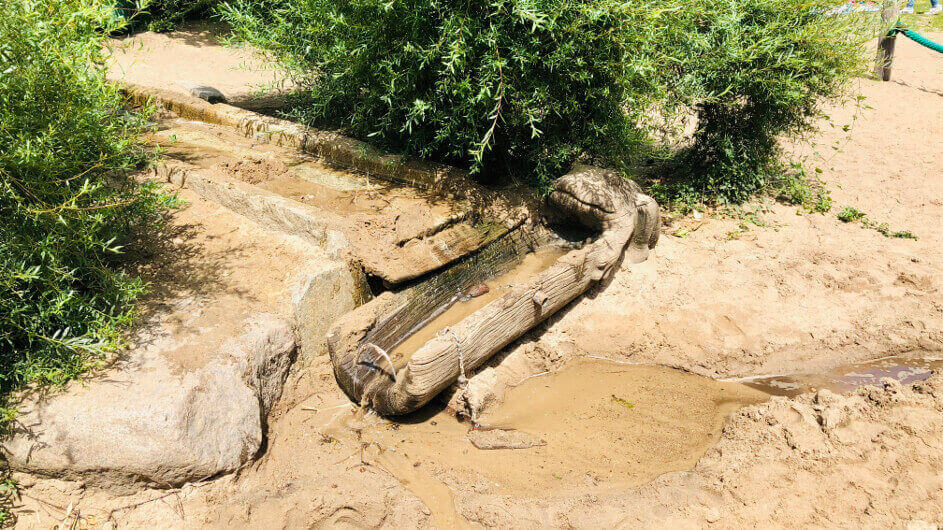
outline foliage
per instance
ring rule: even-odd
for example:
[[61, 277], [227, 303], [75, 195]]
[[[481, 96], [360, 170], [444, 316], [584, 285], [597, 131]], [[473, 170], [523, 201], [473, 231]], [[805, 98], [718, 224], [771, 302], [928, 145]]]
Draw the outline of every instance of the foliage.
[[159, 32], [166, 32], [174, 30], [184, 20], [209, 14], [217, 4], [219, 0], [151, 0], [142, 6], [142, 10], [145, 16], [141, 19], [146, 22], [148, 30]]
[[845, 206], [837, 215], [838, 219], [846, 223], [856, 221], [862, 219], [866, 214], [857, 209], [853, 207]]
[[686, 67], [693, 86], [691, 102], [698, 106], [698, 125], [692, 146], [678, 154], [675, 165], [684, 177], [677, 185], [700, 197], [714, 197], [733, 202], [744, 201], [753, 193], [779, 181], [789, 170], [782, 159], [779, 142], [780, 136], [795, 136], [809, 131], [812, 120], [821, 114], [820, 106], [823, 100], [842, 95], [849, 79], [863, 71], [866, 59], [861, 43], [876, 28], [869, 19], [860, 17], [823, 16], [830, 3], [783, 0], [734, 0], [722, 2], [707, 2], [699, 7], [703, 14], [700, 23], [709, 26], [709, 31], [688, 30], [701, 36], [707, 42], [690, 51], [692, 59]]
[[867, 214], [853, 207], [845, 206], [837, 215], [838, 219], [846, 223], [860, 221], [862, 227], [872, 229], [884, 236], [890, 238], [911, 239], [915, 240], [919, 238], [911, 232], [906, 230], [900, 231], [892, 231], [887, 222], [879, 222], [873, 221], [867, 217]]
[[624, 109], [628, 93], [656, 94], [658, 79], [646, 57], [618, 53], [622, 47], [637, 47], [640, 35], [624, 31], [630, 24], [644, 29], [656, 15], [607, 2], [527, 1], [512, 0], [456, 2], [451, 0], [386, 2], [377, 0], [332, 2], [323, 0], [243, 1], [223, 8], [224, 16], [241, 36], [273, 52], [290, 67], [309, 90], [310, 99], [297, 118], [347, 126], [353, 134], [414, 155], [471, 166], [476, 171], [528, 174], [539, 179], [560, 173], [583, 152], [607, 153], [614, 148], [640, 143], [629, 117], [640, 118], [641, 106], [655, 102], [638, 100], [633, 107]]
[[868, 219], [863, 219], [862, 222], [863, 226], [873, 229], [882, 235], [889, 238], [910, 239], [915, 240], [919, 238], [909, 230], [897, 231], [892, 231], [886, 222], [875, 222]]
[[465, 165], [484, 175], [511, 175], [543, 186], [579, 160], [630, 170], [649, 160], [663, 160], [676, 142], [683, 116], [695, 113], [698, 119], [693, 141], [676, 155], [661, 186], [672, 195], [740, 202], [781, 174], [777, 136], [805, 132], [818, 111], [819, 99], [839, 96], [846, 80], [862, 66], [863, 18], [823, 16], [832, 0], [500, 0], [234, 0], [221, 6], [222, 15], [239, 37], [268, 51], [294, 74], [308, 97], [291, 116], [312, 123], [346, 127], [352, 134], [407, 154]]
[[136, 226], [150, 222], [173, 200], [152, 187], [138, 185], [126, 175], [147, 157], [136, 136], [144, 125], [143, 118], [123, 111], [121, 94], [104, 79], [102, 40], [115, 25], [110, 4], [96, 0], [0, 0], [0, 103], [0, 315], [0, 415], [11, 418], [3, 404], [10, 391], [30, 382], [60, 384], [77, 375], [99, 356], [118, 346], [120, 329], [130, 321], [131, 303], [143, 292], [142, 282], [121, 272], [121, 248]]
[[15, 523], [15, 518], [12, 512], [12, 506], [17, 497], [17, 488], [15, 483], [10, 477], [9, 469], [0, 468], [0, 528], [5, 528]]
[[807, 207], [810, 212], [815, 213], [826, 213], [831, 210], [833, 203], [833, 199], [832, 199], [829, 191], [823, 187], [821, 187], [812, 194], [814, 198], [809, 201]]
[[826, 213], [831, 210], [833, 203], [830, 192], [821, 181], [809, 178], [801, 164], [794, 162], [791, 166], [791, 171], [787, 172], [780, 181], [773, 184], [777, 189], [779, 199], [790, 204], [798, 205], [808, 212], [813, 213]]

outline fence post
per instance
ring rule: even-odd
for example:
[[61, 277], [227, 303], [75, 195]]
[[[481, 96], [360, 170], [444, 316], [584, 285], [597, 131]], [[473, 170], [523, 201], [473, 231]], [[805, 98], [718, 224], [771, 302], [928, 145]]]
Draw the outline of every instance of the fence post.
[[899, 9], [897, 0], [885, 0], [883, 4], [881, 15], [882, 19], [882, 25], [886, 32], [879, 38], [874, 70], [874, 76], [884, 81], [889, 81], [891, 76], [891, 72], [897, 33], [891, 31], [899, 16]]

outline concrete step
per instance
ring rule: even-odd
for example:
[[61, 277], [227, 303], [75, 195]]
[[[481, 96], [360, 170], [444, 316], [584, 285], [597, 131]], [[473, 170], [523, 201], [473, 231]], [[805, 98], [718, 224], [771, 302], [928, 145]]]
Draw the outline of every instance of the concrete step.
[[164, 149], [165, 159], [156, 167], [155, 177], [189, 189], [267, 227], [301, 237], [335, 257], [343, 257], [390, 284], [398, 284], [421, 276], [451, 263], [502, 236], [520, 222], [479, 214], [470, 201], [437, 197], [424, 190], [333, 167], [320, 158], [292, 149], [257, 141], [225, 126], [172, 117], [162, 121], [159, 130], [148, 138]]
[[280, 396], [292, 364], [303, 367], [325, 356], [324, 334], [331, 323], [369, 297], [366, 286], [350, 273], [347, 263], [298, 238], [267, 229], [185, 188], [179, 192], [186, 205], [169, 219], [162, 237], [142, 245], [138, 274], [151, 284], [151, 295], [138, 307], [142, 318], [129, 339], [130, 346], [111, 367], [56, 392], [22, 396], [20, 415], [12, 436], [3, 442], [2, 451], [13, 469], [45, 476], [72, 478], [104, 486], [125, 485], [141, 482], [172, 486], [232, 472], [256, 457], [263, 446], [265, 419]]

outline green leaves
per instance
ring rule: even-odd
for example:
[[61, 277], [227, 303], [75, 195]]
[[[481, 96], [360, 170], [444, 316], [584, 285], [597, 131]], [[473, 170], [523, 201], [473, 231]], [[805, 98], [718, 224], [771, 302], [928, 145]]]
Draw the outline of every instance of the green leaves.
[[918, 237], [908, 230], [896, 231], [892, 231], [887, 222], [877, 222], [868, 218], [867, 214], [851, 206], [845, 206], [837, 215], [838, 219], [845, 223], [860, 221], [863, 227], [875, 230], [882, 235], [889, 238], [910, 239], [916, 240]]
[[705, 48], [686, 67], [690, 72], [687, 82], [693, 97], [687, 101], [697, 106], [699, 122], [692, 147], [678, 155], [676, 168], [693, 177], [674, 185], [704, 199], [735, 203], [743, 201], [781, 177], [783, 170], [780, 158], [779, 137], [799, 134], [810, 129], [812, 121], [821, 114], [820, 105], [823, 100], [845, 95], [849, 79], [864, 72], [865, 57], [863, 44], [875, 27], [867, 18], [826, 16], [821, 14], [828, 9], [827, 2], [796, 0], [736, 0], [736, 9], [730, 9], [730, 2], [705, 2], [702, 16], [711, 23], [700, 30]]
[[856, 221], [862, 219], [867, 215], [865, 213], [860, 211], [853, 207], [845, 206], [837, 215], [838, 219], [846, 223]]
[[135, 226], [152, 221], [171, 201], [152, 185], [140, 187], [126, 176], [145, 159], [145, 151], [135, 138], [145, 125], [141, 117], [127, 113], [117, 89], [105, 82], [101, 41], [122, 23], [113, 17], [111, 3], [92, 0], [0, 0], [0, 70], [16, 73], [0, 76], [0, 315], [0, 409], [4, 404], [4, 396], [12, 389], [29, 382], [62, 383], [84, 370], [96, 357], [118, 346], [120, 329], [130, 320], [131, 303], [143, 292], [143, 282], [120, 272], [122, 248]]
[[737, 202], [763, 187], [777, 170], [777, 136], [805, 131], [822, 98], [837, 96], [862, 64], [860, 19], [822, 16], [832, 0], [645, 0], [634, 2], [602, 0], [234, 0], [221, 9], [237, 36], [270, 52], [293, 72], [305, 92], [304, 102], [290, 116], [317, 125], [341, 126], [388, 149], [462, 165], [479, 174], [527, 180], [536, 186], [545, 185], [579, 160], [626, 169], [650, 159], [665, 160], [679, 140], [681, 118], [697, 112], [699, 125], [690, 146], [675, 155], [672, 173], [685, 175], [679, 185], [685, 193]]
[[[534, 183], [546, 182], [584, 152], [596, 151], [623, 134], [622, 93], [608, 84], [623, 67], [612, 57], [600, 62], [593, 57], [606, 48], [618, 49], [612, 17], [588, 17], [584, 3], [555, 0], [479, 0], [465, 3], [448, 0], [388, 2], [373, 0], [340, 3], [323, 0], [290, 0], [262, 3], [245, 0], [225, 5], [222, 12], [240, 36], [268, 50], [292, 68], [307, 90], [308, 103], [293, 115], [308, 122], [347, 126], [354, 135], [367, 137], [387, 148], [464, 165], [477, 172], [529, 177]], [[579, 115], [612, 117], [611, 124], [586, 121]]]

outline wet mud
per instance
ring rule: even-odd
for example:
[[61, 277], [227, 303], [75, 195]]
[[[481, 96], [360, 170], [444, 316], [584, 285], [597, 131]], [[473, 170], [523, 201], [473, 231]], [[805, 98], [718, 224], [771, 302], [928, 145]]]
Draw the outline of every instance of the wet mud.
[[[476, 491], [517, 496], [603, 492], [644, 484], [667, 472], [693, 469], [699, 458], [718, 441], [727, 417], [741, 407], [765, 401], [770, 395], [738, 383], [725, 383], [667, 367], [628, 365], [585, 358], [570, 361], [561, 371], [527, 379], [510, 390], [504, 401], [479, 419], [478, 426], [457, 420], [447, 409], [431, 405], [394, 423], [353, 409], [321, 413], [324, 422], [321, 432], [329, 437], [361, 444], [361, 465], [377, 465], [393, 475], [429, 507], [437, 526], [451, 528], [464, 523], [455, 513], [447, 483], [452, 480], [475, 483]], [[476, 448], [477, 431], [503, 430], [501, 437], [512, 441], [504, 448], [490, 444]]]
[[850, 392], [861, 386], [878, 384], [885, 378], [893, 379], [905, 384], [926, 380], [933, 371], [943, 371], [943, 355], [926, 355], [894, 355], [856, 363], [844, 364], [823, 373], [802, 373], [761, 376], [738, 379], [745, 385], [773, 395], [793, 397], [805, 393], [825, 389], [839, 393]]

